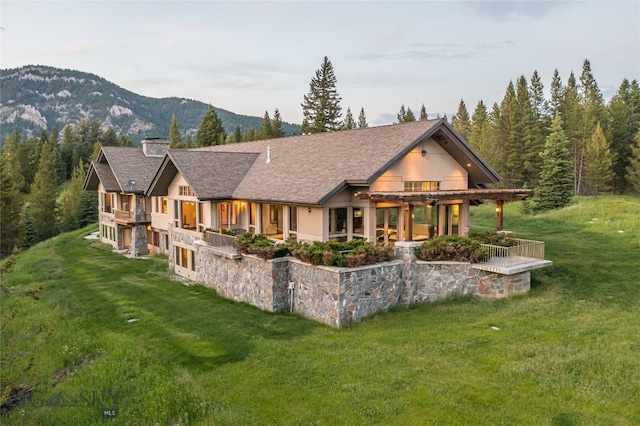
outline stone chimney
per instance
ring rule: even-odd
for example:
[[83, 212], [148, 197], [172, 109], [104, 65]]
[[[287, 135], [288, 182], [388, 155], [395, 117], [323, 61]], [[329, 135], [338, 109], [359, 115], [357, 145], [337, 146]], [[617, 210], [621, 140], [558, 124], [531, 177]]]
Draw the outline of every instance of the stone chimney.
[[141, 142], [144, 155], [148, 157], [161, 157], [165, 155], [168, 150], [170, 145], [170, 140], [163, 138], [144, 138]]

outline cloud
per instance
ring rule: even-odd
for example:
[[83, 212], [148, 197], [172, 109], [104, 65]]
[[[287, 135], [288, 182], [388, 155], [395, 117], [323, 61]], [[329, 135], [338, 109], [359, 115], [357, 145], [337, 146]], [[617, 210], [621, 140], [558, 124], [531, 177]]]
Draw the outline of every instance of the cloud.
[[99, 39], [79, 39], [60, 43], [51, 47], [47, 46], [38, 47], [34, 49], [37, 54], [45, 56], [72, 56], [81, 55], [89, 53], [97, 52], [104, 48], [107, 44], [105, 40]]
[[563, 7], [569, 2], [551, 1], [470, 1], [458, 3], [463, 7], [467, 8], [475, 12], [479, 15], [486, 17], [493, 21], [516, 20], [527, 20], [531, 19], [538, 20], [545, 18], [548, 15], [554, 13], [557, 8]]
[[459, 43], [418, 42], [412, 44], [410, 49], [395, 52], [383, 53], [366, 53], [355, 56], [356, 59], [371, 61], [406, 60], [416, 60], [418, 61], [432, 59], [461, 59], [482, 58], [488, 51], [492, 51], [515, 47], [522, 42], [515, 40], [503, 40], [490, 43], [473, 44]]

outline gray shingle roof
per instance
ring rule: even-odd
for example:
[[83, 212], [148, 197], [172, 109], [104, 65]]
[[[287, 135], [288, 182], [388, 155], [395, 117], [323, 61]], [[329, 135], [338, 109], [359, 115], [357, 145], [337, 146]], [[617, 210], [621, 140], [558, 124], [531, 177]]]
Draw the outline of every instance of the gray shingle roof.
[[[321, 204], [347, 184], [370, 184], [387, 169], [424, 139], [440, 131], [444, 139], [439, 143], [453, 155], [460, 164], [469, 162], [479, 166], [470, 179], [476, 183], [487, 183], [499, 180], [498, 176], [450, 127], [444, 120], [429, 120], [415, 122], [345, 131], [307, 135], [226, 145], [221, 145], [189, 150], [193, 151], [258, 153], [258, 157], [233, 193], [233, 198], [242, 199], [310, 204]], [[267, 164], [267, 150], [269, 146], [272, 160]]]
[[[146, 157], [141, 148], [104, 146], [102, 147], [97, 159], [91, 163], [85, 181], [84, 188], [88, 190], [98, 190], [98, 181], [102, 183], [107, 192], [145, 193], [162, 160], [161, 157]], [[132, 186], [128, 185], [130, 180], [136, 183]]]
[[[170, 150], [153, 182], [159, 182], [163, 186], [167, 186], [175, 174], [170, 167], [164, 167], [169, 160], [186, 180], [199, 200], [218, 199], [227, 199], [232, 197], [234, 191], [258, 156], [256, 153], [236, 153], [188, 150]], [[159, 194], [164, 191], [152, 187], [151, 195]]]

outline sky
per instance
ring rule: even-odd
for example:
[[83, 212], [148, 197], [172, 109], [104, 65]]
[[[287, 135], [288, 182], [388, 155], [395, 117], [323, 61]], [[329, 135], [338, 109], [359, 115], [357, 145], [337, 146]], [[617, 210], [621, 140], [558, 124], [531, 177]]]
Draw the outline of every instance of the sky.
[[157, 98], [178, 97], [193, 99], [239, 114], [262, 117], [266, 111], [272, 116], [277, 108], [284, 122], [302, 123], [302, 101], [311, 80], [327, 55], [333, 66], [343, 113], [349, 108], [356, 119], [362, 107], [370, 126], [393, 123], [402, 104], [418, 114], [423, 104], [431, 117], [455, 114], [462, 99], [471, 115], [479, 100], [489, 107], [503, 99], [508, 84], [523, 75], [529, 81], [537, 70], [547, 93], [556, 68], [564, 84], [572, 71], [579, 79], [585, 59], [589, 60], [593, 74], [606, 101], [612, 97], [624, 79], [640, 79], [640, 1], [352, 1], [225, 2], [221, 1], [0, 1], [0, 68], [7, 69], [30, 65], [44, 65], [93, 73], [139, 95]]

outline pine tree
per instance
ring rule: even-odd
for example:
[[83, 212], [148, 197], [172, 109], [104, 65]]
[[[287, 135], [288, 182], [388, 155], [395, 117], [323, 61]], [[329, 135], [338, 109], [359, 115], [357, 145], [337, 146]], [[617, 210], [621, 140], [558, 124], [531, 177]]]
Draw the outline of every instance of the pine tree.
[[405, 108], [404, 104], [402, 104], [400, 109], [397, 115], [398, 122], [400, 123], [411, 122], [415, 122], [416, 120], [415, 114], [413, 112], [410, 107]]
[[428, 115], [424, 104], [422, 104], [420, 111], [419, 121], [423, 121], [428, 120]]
[[239, 143], [242, 142], [242, 133], [240, 125], [236, 125], [236, 127], [234, 133], [234, 141], [235, 143]]
[[592, 136], [586, 145], [584, 154], [585, 162], [584, 178], [588, 193], [598, 196], [599, 194], [609, 192], [611, 187], [610, 183], [613, 176], [612, 169], [612, 156], [606, 139], [603, 130], [598, 122]]
[[341, 99], [337, 92], [336, 87], [337, 81], [332, 64], [325, 55], [321, 68], [317, 70], [309, 85], [310, 89], [308, 94], [304, 95], [302, 106], [304, 119], [301, 128], [301, 133], [316, 133], [341, 130], [341, 108], [340, 103]]
[[62, 233], [79, 228], [79, 203], [83, 189], [83, 185], [86, 173], [84, 163], [80, 163], [74, 170], [70, 183], [61, 193], [58, 199], [58, 226]]
[[539, 182], [536, 191], [536, 197], [537, 207], [541, 210], [548, 210], [557, 208], [561, 208], [570, 204], [573, 193], [572, 180], [572, 167], [569, 159], [568, 140], [564, 132], [561, 116], [557, 113], [551, 125], [551, 132], [546, 140], [544, 150], [540, 155], [542, 158], [542, 165]]
[[86, 191], [82, 190], [78, 204], [78, 226], [82, 228], [98, 221], [98, 197], [96, 192], [92, 191]]
[[523, 155], [522, 136], [519, 127], [521, 125], [515, 88], [512, 82], [510, 82], [504, 97], [500, 105], [500, 114], [498, 122], [498, 133], [501, 144], [500, 152], [502, 171], [501, 175], [503, 179], [501, 186], [508, 188], [517, 187], [521, 186], [524, 180], [523, 159]]
[[43, 148], [29, 199], [30, 206], [33, 216], [36, 238], [38, 242], [49, 238], [57, 234], [56, 223], [56, 203], [58, 191], [53, 149], [48, 142]]
[[272, 126], [272, 130], [271, 137], [274, 138], [280, 138], [285, 136], [285, 132], [283, 128], [283, 122], [279, 111], [276, 107], [274, 114], [271, 125]]
[[272, 129], [271, 120], [268, 111], [265, 111], [261, 125], [259, 130], [258, 131], [258, 138], [261, 139], [270, 139], [272, 135]]
[[[596, 127], [600, 123], [604, 123], [605, 118], [604, 113], [604, 101], [600, 91], [591, 70], [590, 63], [586, 58], [583, 64], [583, 70], [580, 79], [580, 101], [582, 116], [580, 122], [580, 145], [582, 149], [582, 154], [579, 164], [583, 164], [586, 160], [584, 150], [587, 144], [589, 144]], [[581, 180], [586, 170], [583, 166], [578, 169], [582, 172], [579, 176], [578, 184], [577, 188], [579, 193], [581, 193]]]
[[553, 75], [550, 87], [550, 92], [549, 111], [550, 117], [555, 117], [556, 113], [559, 112], [564, 98], [564, 90], [562, 82], [557, 69], [555, 69]]
[[198, 147], [203, 147], [217, 145], [221, 143], [221, 137], [224, 137], [225, 133], [222, 124], [222, 122], [212, 105], [209, 105], [207, 111], [202, 118], [200, 126], [196, 134], [196, 142]]
[[123, 147], [134, 147], [133, 141], [127, 136], [125, 135], [119, 135], [118, 138], [118, 146]]
[[632, 147], [634, 143], [634, 136], [640, 126], [640, 90], [636, 80], [630, 83], [627, 79], [624, 79], [620, 87], [607, 106], [608, 119], [609, 123], [608, 131], [606, 135], [609, 142], [614, 159], [613, 167], [614, 177], [612, 182], [615, 193], [623, 193], [631, 186], [626, 177], [627, 170], [632, 154]]
[[15, 151], [10, 150], [7, 152], [5, 145], [5, 151], [0, 157], [0, 257], [4, 258], [10, 254], [14, 247], [19, 245], [23, 237], [23, 229], [20, 225], [18, 219], [20, 215], [24, 201], [24, 197], [21, 191], [24, 185], [24, 180]]
[[350, 110], [350, 108], [347, 108], [347, 110], [343, 123], [343, 129], [346, 130], [355, 129], [357, 126], [353, 116]]
[[537, 128], [535, 115], [526, 78], [522, 76], [517, 80], [516, 89], [516, 106], [517, 110], [516, 129], [517, 137], [520, 141], [520, 145], [522, 150], [522, 175], [523, 181], [515, 183], [519, 186], [526, 183], [531, 186], [535, 185], [539, 174], [541, 161], [539, 155], [543, 148], [545, 140], [540, 138], [541, 130]]
[[465, 104], [461, 98], [457, 112], [452, 118], [451, 123], [452, 127], [465, 139], [468, 137], [470, 125], [470, 120], [468, 111]]
[[174, 112], [172, 115], [169, 131], [169, 139], [171, 148], [179, 148], [183, 146], [181, 133], [178, 125], [176, 117]]
[[36, 241], [34, 222], [29, 203], [24, 203], [20, 218], [20, 224], [24, 232], [24, 236], [22, 242], [21, 240], [20, 249], [24, 250], [34, 245]]
[[468, 141], [473, 148], [478, 152], [481, 157], [491, 165], [496, 164], [496, 145], [493, 140], [489, 138], [491, 126], [487, 109], [483, 102], [484, 101], [479, 101], [473, 113], [471, 124], [469, 130]]
[[114, 130], [112, 129], [114, 128], [108, 128], [104, 133], [100, 139], [102, 146], [118, 146], [118, 136]]
[[580, 103], [580, 96], [578, 90], [577, 82], [572, 71], [563, 90], [563, 99], [560, 107], [560, 111], [564, 121], [565, 133], [570, 142], [570, 152], [572, 156], [572, 160], [574, 183], [574, 192], [577, 196], [580, 193], [581, 181], [583, 173], [583, 141], [581, 136], [580, 119], [583, 115]]
[[627, 172], [626, 179], [636, 192], [640, 193], [640, 132], [637, 132], [634, 141], [635, 142], [631, 147], [631, 157], [629, 163], [627, 167]]
[[364, 108], [361, 108], [361, 109], [358, 120], [358, 128], [366, 128], [369, 126], [368, 125], [365, 114]]

